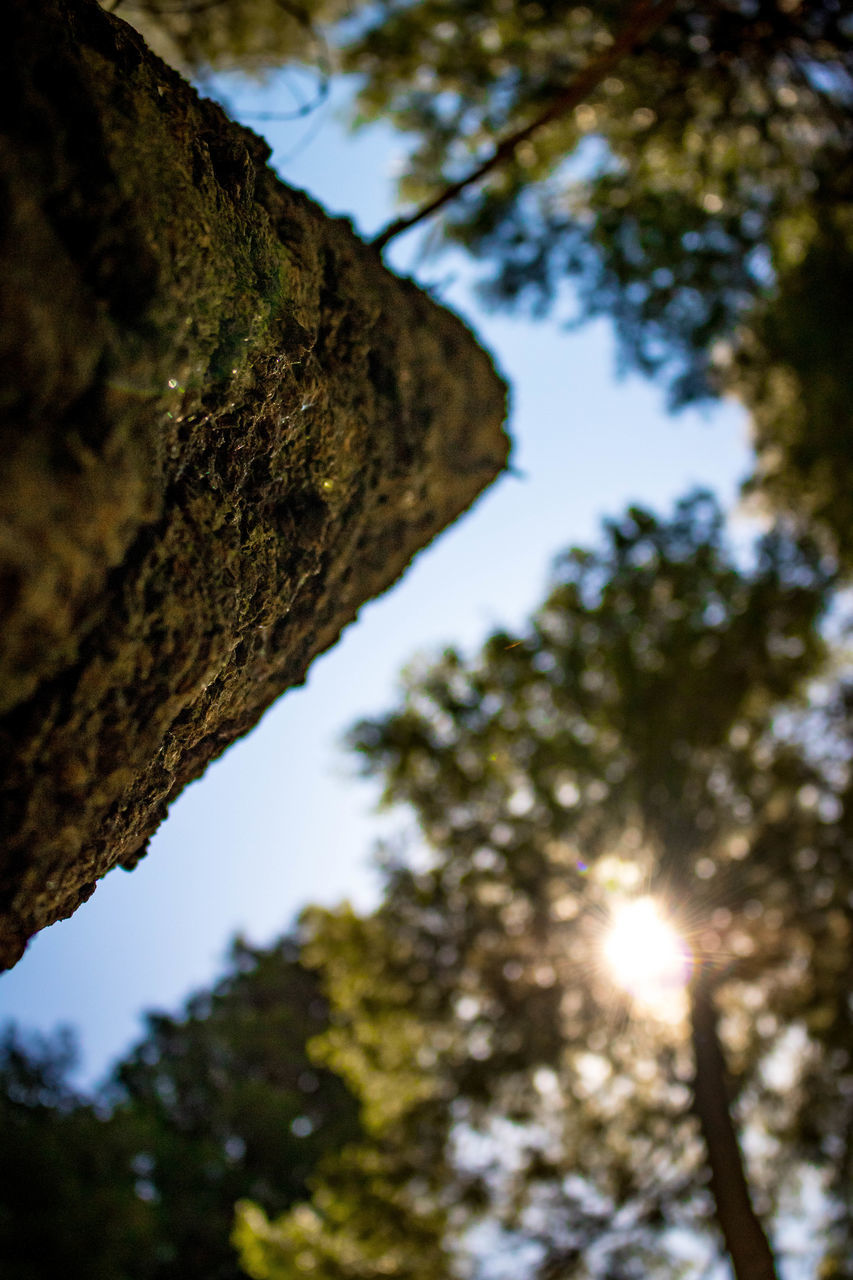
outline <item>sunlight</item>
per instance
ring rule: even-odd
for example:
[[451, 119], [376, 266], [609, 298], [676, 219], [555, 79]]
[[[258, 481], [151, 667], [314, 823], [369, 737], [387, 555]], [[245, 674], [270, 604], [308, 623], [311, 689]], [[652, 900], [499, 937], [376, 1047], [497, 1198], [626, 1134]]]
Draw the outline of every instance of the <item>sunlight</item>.
[[641, 897], [622, 904], [613, 911], [603, 945], [604, 958], [615, 981], [632, 995], [637, 1002], [665, 1020], [676, 1021], [682, 1016], [684, 991], [691, 972], [691, 954], [686, 944], [652, 898]]

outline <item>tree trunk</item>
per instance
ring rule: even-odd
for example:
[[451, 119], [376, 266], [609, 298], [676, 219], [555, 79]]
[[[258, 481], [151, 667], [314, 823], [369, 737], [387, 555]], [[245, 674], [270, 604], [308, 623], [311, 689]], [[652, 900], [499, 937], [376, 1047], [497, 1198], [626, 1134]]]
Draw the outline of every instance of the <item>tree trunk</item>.
[[737, 1280], [778, 1280], [773, 1256], [766, 1234], [753, 1208], [739, 1143], [732, 1120], [726, 1083], [726, 1069], [718, 1031], [718, 1021], [710, 976], [702, 970], [694, 980], [690, 994], [691, 1026], [695, 1063], [694, 1090], [694, 1107], [699, 1120], [706, 1150], [716, 1214]]
[[265, 164], [269, 149], [152, 55], [136, 32], [89, 0], [12, 0], [4, 7], [0, 73], [0, 281], [0, 967], [15, 963], [32, 932], [73, 911], [112, 865], [134, 863], [177, 793], [253, 723], [284, 689], [303, 681], [311, 659], [330, 646], [365, 601], [391, 585], [415, 553], [467, 507], [505, 465], [504, 386], [462, 322], [382, 267], [378, 254], [302, 195], [283, 186]]

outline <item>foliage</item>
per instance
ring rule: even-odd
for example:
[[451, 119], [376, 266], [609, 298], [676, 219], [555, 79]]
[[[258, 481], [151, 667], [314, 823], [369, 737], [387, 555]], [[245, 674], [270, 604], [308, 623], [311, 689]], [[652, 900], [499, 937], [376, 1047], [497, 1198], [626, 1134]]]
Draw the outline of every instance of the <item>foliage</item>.
[[238, 1280], [241, 1275], [230, 1242], [234, 1203], [247, 1194], [276, 1214], [306, 1194], [309, 1175], [326, 1152], [337, 1151], [359, 1133], [354, 1099], [339, 1079], [310, 1060], [306, 1045], [327, 1023], [327, 1008], [314, 976], [297, 963], [295, 942], [286, 939], [266, 950], [237, 941], [232, 948], [228, 973], [211, 989], [192, 998], [182, 1018], [149, 1015], [147, 1036], [116, 1069], [107, 1090], [89, 1102], [66, 1084], [71, 1060], [66, 1042], [32, 1045], [8, 1032], [0, 1059], [5, 1140], [0, 1151], [0, 1253], [16, 1277], [27, 1280], [50, 1274], [121, 1280]]
[[[412, 668], [400, 710], [357, 727], [353, 738], [369, 769], [385, 778], [386, 800], [413, 808], [424, 843], [404, 857], [388, 857], [386, 898], [375, 916], [358, 924], [349, 912], [310, 914], [306, 958], [325, 978], [335, 1014], [326, 1052], [373, 1108], [373, 1138], [411, 1163], [410, 1198], [427, 1215], [446, 1215], [440, 1239], [460, 1270], [491, 1277], [489, 1258], [506, 1257], [514, 1275], [600, 1277], [673, 1276], [685, 1231], [712, 1255], [716, 1247], [703, 1146], [691, 1106], [695, 1066], [678, 1006], [657, 1017], [616, 989], [600, 958], [606, 924], [621, 901], [643, 892], [666, 904], [714, 989], [738, 1114], [761, 1139], [749, 1163], [756, 1204], [767, 1218], [784, 1211], [805, 1160], [825, 1177], [838, 1218], [838, 1258], [850, 1252], [849, 1180], [853, 1082], [848, 984], [853, 945], [853, 849], [848, 771], [849, 701], [842, 681], [815, 676], [827, 658], [818, 627], [832, 575], [814, 547], [775, 531], [764, 537], [749, 562], [726, 549], [720, 513], [707, 495], [693, 495], [667, 522], [637, 508], [607, 526], [600, 549], [571, 551], [559, 561], [551, 593], [526, 632], [494, 635], [473, 661], [450, 650], [437, 664]], [[333, 1161], [314, 1180], [314, 1201], [272, 1224], [244, 1207], [240, 1238], [259, 1280], [290, 1276], [302, 1248], [334, 1258], [338, 1240]], [[426, 1075], [403, 1113], [393, 1100], [383, 1128], [376, 1115], [398, 1052], [385, 1036], [372, 1037], [378, 1013], [388, 1029], [398, 1016], [411, 1055], [405, 1069]], [[388, 1276], [432, 1275], [428, 1252], [386, 1265]], [[362, 1275], [352, 1261], [320, 1270], [325, 1280]]]
[[[722, 4], [679, 4], [663, 26], [567, 118], [553, 120], [453, 208], [445, 231], [491, 265], [493, 296], [540, 306], [553, 300], [567, 274], [577, 278], [586, 312], [613, 314], [627, 357], [644, 369], [671, 368], [678, 398], [690, 398], [708, 389], [714, 340], [729, 337], [775, 271], [809, 246], [809, 209], [850, 155], [853, 29], [835, 0], [790, 5], [771, 0], [730, 0]], [[361, 104], [366, 115], [389, 118], [416, 141], [402, 190], [418, 200], [456, 178], [509, 131], [538, 114], [616, 34], [632, 8], [624, 2], [588, 6], [571, 3], [511, 5], [431, 0], [401, 5], [391, 0], [374, 8], [375, 20], [346, 49], [346, 66], [367, 76]]]
[[848, 301], [853, 289], [853, 208], [849, 201], [851, 174], [847, 173], [847, 208], [818, 213], [808, 249], [780, 276], [773, 300], [759, 304], [742, 335], [724, 377], [725, 384], [749, 407], [757, 456], [756, 474], [750, 485], [776, 508], [801, 515], [816, 532], [828, 533], [844, 565], [853, 564], [853, 514], [850, 479], [850, 398], [847, 390], [853, 383], [853, 322]]
[[44, 1280], [44, 1276], [61, 1275], [98, 1280], [123, 1280], [141, 1272], [132, 1271], [134, 1260], [149, 1253], [154, 1243], [147, 1206], [134, 1194], [133, 1143], [74, 1092], [66, 1081], [75, 1056], [69, 1038], [61, 1035], [47, 1040], [26, 1039], [8, 1027], [0, 1045], [0, 1110], [3, 1138], [0, 1148], [0, 1251], [7, 1274], [19, 1280]]
[[[442, 1190], [447, 1174], [442, 1142], [446, 1126], [441, 1082], [435, 1077], [429, 1031], [418, 1011], [408, 966], [394, 963], [396, 940], [381, 918], [360, 919], [346, 906], [335, 914], [312, 908], [305, 916], [306, 960], [322, 966], [324, 979], [335, 1013], [329, 1030], [313, 1044], [314, 1057], [339, 1073], [361, 1100], [365, 1140], [346, 1148], [338, 1159], [328, 1159], [312, 1182], [314, 1194], [310, 1205], [298, 1205], [291, 1218], [270, 1226], [269, 1216], [249, 1200], [239, 1207], [235, 1238], [243, 1265], [251, 1276], [289, 1277], [303, 1270], [321, 1280], [376, 1280], [389, 1275], [405, 1280], [447, 1280], [449, 1261], [443, 1240], [448, 1210]], [[404, 1134], [417, 1137], [413, 1144], [402, 1140]]]
[[316, 65], [324, 77], [329, 74], [331, 53], [322, 26], [334, 22], [348, 10], [346, 0], [235, 0], [101, 0], [105, 7], [134, 25], [158, 54], [188, 73], [203, 77], [215, 72], [237, 71], [260, 78], [284, 63], [296, 61]]

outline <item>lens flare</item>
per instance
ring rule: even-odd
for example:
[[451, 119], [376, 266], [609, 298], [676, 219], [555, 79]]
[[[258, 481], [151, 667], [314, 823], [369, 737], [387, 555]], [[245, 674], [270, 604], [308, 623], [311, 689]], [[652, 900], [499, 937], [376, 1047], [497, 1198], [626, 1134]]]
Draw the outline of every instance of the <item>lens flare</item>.
[[615, 981], [632, 995], [635, 1000], [662, 1018], [674, 1020], [681, 1016], [684, 990], [691, 973], [691, 954], [686, 944], [652, 898], [642, 897], [623, 904], [614, 909], [603, 945], [604, 958]]

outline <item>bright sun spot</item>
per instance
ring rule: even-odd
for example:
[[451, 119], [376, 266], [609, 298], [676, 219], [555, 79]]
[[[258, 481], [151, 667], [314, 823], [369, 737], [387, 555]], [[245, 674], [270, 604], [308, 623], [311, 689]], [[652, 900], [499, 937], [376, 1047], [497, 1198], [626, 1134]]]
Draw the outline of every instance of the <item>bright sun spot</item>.
[[640, 1003], [658, 1016], [668, 1020], [677, 1020], [681, 1015], [684, 991], [690, 975], [691, 957], [688, 947], [671, 924], [666, 920], [656, 902], [651, 897], [642, 897], [623, 904], [613, 911], [603, 946], [604, 956], [614, 979]]

